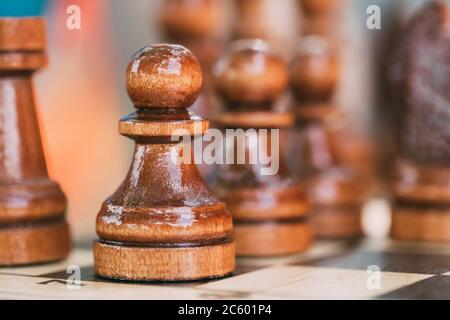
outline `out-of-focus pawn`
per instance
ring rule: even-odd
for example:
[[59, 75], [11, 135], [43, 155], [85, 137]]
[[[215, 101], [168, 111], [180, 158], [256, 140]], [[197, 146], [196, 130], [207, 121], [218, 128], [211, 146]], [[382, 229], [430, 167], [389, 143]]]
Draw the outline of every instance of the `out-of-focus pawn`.
[[305, 105], [310, 103], [317, 107], [319, 103], [323, 102], [325, 106], [329, 105], [334, 95], [339, 76], [339, 62], [337, 54], [329, 44], [323, 37], [315, 36], [310, 36], [302, 40], [290, 68], [292, 76], [290, 82], [296, 100]]
[[[309, 207], [301, 185], [293, 182], [285, 166], [283, 156], [283, 146], [280, 140], [279, 130], [290, 127], [294, 120], [291, 113], [273, 111], [274, 104], [286, 90], [288, 82], [288, 72], [284, 61], [270, 49], [266, 42], [257, 41], [238, 41], [232, 44], [229, 50], [215, 66], [214, 73], [217, 91], [224, 103], [225, 111], [215, 119], [215, 125], [222, 129], [242, 130], [241, 134], [234, 131], [235, 136], [226, 135], [226, 154], [233, 162], [220, 166], [216, 179], [213, 184], [220, 197], [225, 201], [234, 218], [236, 249], [237, 255], [248, 256], [265, 256], [289, 254], [304, 251], [310, 246], [312, 239], [311, 227], [308, 219]], [[262, 159], [261, 153], [270, 159]]]
[[299, 132], [301, 139], [301, 154], [299, 166], [300, 177], [307, 180], [307, 191], [312, 208], [312, 216], [316, 235], [320, 237], [333, 238], [353, 238], [361, 235], [361, 216], [362, 196], [357, 177], [353, 171], [338, 162], [331, 140], [332, 129], [340, 122], [341, 111], [333, 105], [333, 94], [339, 78], [339, 65], [336, 55], [323, 38], [311, 37], [302, 41], [298, 52], [292, 63], [290, 79], [294, 100], [294, 108]]
[[94, 242], [94, 254], [95, 270], [98, 275], [108, 278], [128, 280], [149, 280], [170, 281], [193, 280], [225, 276], [233, 271], [235, 264], [234, 244], [232, 238], [232, 220], [223, 203], [218, 201], [203, 181], [193, 161], [192, 148], [186, 152], [184, 143], [179, 143], [181, 136], [191, 138], [204, 134], [208, 127], [208, 121], [186, 111], [201, 93], [202, 75], [199, 63], [189, 50], [180, 45], [154, 45], [143, 48], [135, 54], [127, 69], [127, 91], [137, 111], [121, 119], [119, 123], [119, 133], [135, 141], [135, 150], [130, 170], [124, 181], [114, 194], [104, 202], [97, 217], [96, 231], [100, 239]]
[[220, 0], [165, 0], [161, 13], [161, 27], [166, 39], [172, 43], [178, 43], [190, 49], [200, 62], [203, 71], [204, 85], [203, 92], [198, 102], [200, 104], [196, 110], [202, 115], [207, 115], [214, 111], [216, 102], [212, 94], [210, 85], [211, 81], [211, 68], [223, 51], [224, 43], [224, 36], [221, 32], [224, 22], [224, 3]]

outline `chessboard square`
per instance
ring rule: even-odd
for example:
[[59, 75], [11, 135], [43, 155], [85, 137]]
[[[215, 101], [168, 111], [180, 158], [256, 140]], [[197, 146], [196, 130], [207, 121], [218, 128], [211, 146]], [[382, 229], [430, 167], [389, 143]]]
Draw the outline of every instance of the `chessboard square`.
[[376, 298], [383, 299], [409, 299], [432, 300], [446, 300], [450, 299], [450, 275], [440, 275], [427, 278], [409, 285], [387, 293], [382, 295]]
[[422, 274], [434, 274], [432, 275], [442, 274], [450, 270], [450, 255], [428, 254], [401, 253], [399, 252], [385, 252], [365, 251], [360, 250], [349, 253], [340, 254], [311, 261], [300, 264], [306, 266], [315, 266], [337, 268], [365, 270], [370, 266], [376, 265], [381, 271], [388, 272], [413, 273]]
[[219, 281], [201, 286], [202, 289], [228, 290], [238, 292], [246, 292], [257, 293], [261, 295], [275, 296], [281, 299], [371, 299], [383, 294], [412, 284], [432, 276], [429, 275], [386, 272], [379, 273], [379, 286], [373, 285], [372, 280], [373, 273], [368, 273], [364, 270], [351, 270], [331, 268], [288, 266], [280, 266], [276, 267], [263, 269], [232, 278]]

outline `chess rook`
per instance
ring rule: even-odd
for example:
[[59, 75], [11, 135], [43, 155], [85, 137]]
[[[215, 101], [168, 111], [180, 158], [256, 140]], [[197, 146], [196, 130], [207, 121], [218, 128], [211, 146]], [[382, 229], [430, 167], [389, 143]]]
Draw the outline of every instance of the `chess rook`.
[[65, 219], [66, 199], [58, 184], [49, 179], [38, 124], [33, 93], [32, 73], [47, 65], [45, 26], [45, 20], [38, 18], [5, 18], [0, 20], [0, 187], [0, 265], [15, 265], [32, 264], [58, 260], [66, 257], [70, 249], [69, 227]]
[[300, 176], [307, 181], [307, 191], [312, 209], [312, 216], [316, 235], [325, 238], [353, 238], [361, 235], [361, 219], [362, 193], [355, 174], [351, 169], [339, 163], [331, 139], [331, 123], [339, 121], [339, 110], [333, 104], [332, 99], [339, 75], [339, 64], [336, 56], [325, 39], [317, 36], [311, 36], [303, 39], [300, 44], [298, 52], [292, 62], [291, 69], [290, 81], [294, 99], [294, 107], [302, 148], [300, 160]]
[[135, 54], [127, 69], [127, 91], [137, 110], [119, 121], [119, 132], [135, 141], [135, 149], [129, 173], [117, 191], [104, 202], [98, 215], [96, 228], [99, 240], [94, 243], [95, 272], [102, 277], [127, 280], [147, 280], [172, 281], [193, 280], [220, 277], [230, 274], [234, 270], [235, 260], [234, 244], [232, 240], [232, 219], [225, 207], [208, 189], [194, 164], [176, 160], [183, 155], [183, 145], [170, 139], [177, 129], [182, 129], [192, 136], [203, 134], [208, 127], [207, 121], [188, 112], [187, 108], [198, 98], [202, 83], [202, 75], [199, 63], [189, 50], [180, 45], [152, 45], [144, 48]]
[[393, 197], [392, 236], [397, 239], [427, 241], [450, 241], [450, 133], [448, 129], [450, 125], [450, 109], [448, 103], [450, 96], [448, 89], [450, 85], [450, 69], [448, 64], [450, 52], [448, 28], [449, 18], [448, 9], [444, 1], [435, 1], [428, 4], [414, 15], [408, 23], [393, 56], [390, 72], [392, 91], [396, 93], [397, 103], [396, 113], [397, 119], [397, 160], [393, 169], [391, 188]]
[[[275, 156], [279, 156], [279, 171], [271, 175], [262, 175], [259, 169], [264, 165], [250, 163], [238, 164], [236, 158], [239, 151], [245, 150], [245, 157], [249, 160], [249, 154], [263, 141], [258, 129], [282, 129], [293, 125], [293, 117], [291, 113], [274, 111], [274, 103], [286, 90], [288, 79], [288, 72], [284, 61], [268, 47], [267, 43], [257, 39], [257, 41], [238, 41], [231, 45], [229, 52], [219, 61], [214, 69], [215, 83], [218, 93], [224, 102], [225, 112], [215, 117], [215, 125], [222, 129], [255, 129], [251, 137], [259, 143], [248, 144], [244, 139], [236, 139], [234, 150], [229, 149], [225, 150], [234, 154], [235, 163], [220, 166], [216, 179], [213, 183], [215, 190], [226, 203], [234, 218], [236, 250], [237, 254], [243, 256], [266, 256], [290, 254], [304, 251], [309, 248], [312, 241], [312, 235], [308, 217], [309, 207], [302, 188], [291, 180], [284, 164], [282, 145], [279, 146], [280, 152]], [[271, 142], [270, 130], [266, 150], [278, 150], [273, 143], [279, 144], [281, 141]]]

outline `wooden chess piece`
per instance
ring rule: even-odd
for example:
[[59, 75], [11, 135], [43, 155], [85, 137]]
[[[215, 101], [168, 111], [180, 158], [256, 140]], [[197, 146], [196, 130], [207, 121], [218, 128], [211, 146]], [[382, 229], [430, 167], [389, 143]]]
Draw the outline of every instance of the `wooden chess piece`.
[[301, 137], [302, 148], [300, 166], [300, 176], [308, 181], [307, 190], [312, 209], [312, 218], [317, 236], [325, 238], [353, 238], [361, 235], [361, 211], [362, 201], [357, 178], [353, 171], [338, 162], [331, 140], [331, 121], [335, 122], [339, 120], [339, 110], [333, 105], [332, 98], [339, 76], [339, 65], [336, 55], [324, 39], [315, 36], [305, 38], [300, 44], [299, 50], [291, 65], [291, 71], [290, 80], [294, 98], [294, 106], [297, 122]]
[[34, 102], [32, 76], [33, 72], [47, 65], [45, 26], [45, 20], [40, 18], [1, 18], [0, 23], [0, 111], [0, 265], [18, 265], [40, 263], [66, 258], [70, 250], [70, 241], [69, 228], [65, 219], [66, 199], [58, 184], [49, 179], [40, 134]]
[[207, 130], [209, 122], [186, 111], [199, 96], [202, 83], [202, 75], [199, 63], [189, 50], [180, 45], [152, 45], [144, 48], [136, 53], [127, 69], [127, 91], [136, 108], [136, 112], [121, 119], [119, 123], [119, 133], [136, 141], [135, 150], [129, 173], [117, 191], [103, 203], [97, 218], [97, 233], [100, 239], [94, 243], [95, 272], [102, 277], [129, 280], [155, 280], [170, 281], [193, 280], [220, 277], [230, 274], [235, 268], [234, 245], [232, 239], [232, 220], [223, 203], [219, 202], [206, 186], [193, 162], [179, 161], [183, 155], [183, 144], [178, 142], [180, 133], [198, 137]]
[[223, 14], [223, 3], [219, 0], [166, 0], [161, 11], [161, 27], [166, 39], [170, 42], [180, 44], [192, 51], [199, 61], [202, 68], [204, 81], [203, 94], [199, 99], [206, 98], [204, 105], [200, 108], [199, 112], [203, 113], [210, 112], [212, 108], [211, 104], [214, 100], [212, 96], [209, 84], [211, 81], [211, 70], [212, 66], [223, 52], [224, 41], [223, 36], [220, 31], [223, 24], [222, 18]]
[[[216, 191], [226, 203], [233, 216], [235, 229], [236, 253], [242, 256], [266, 256], [290, 254], [305, 251], [312, 243], [312, 234], [308, 217], [309, 207], [301, 186], [291, 181], [284, 164], [283, 154], [279, 140], [271, 140], [272, 129], [283, 129], [291, 126], [294, 120], [292, 114], [287, 112], [275, 112], [273, 108], [275, 101], [285, 92], [288, 81], [288, 72], [284, 61], [268, 47], [264, 41], [238, 41], [231, 45], [229, 52], [217, 63], [214, 73], [217, 91], [224, 102], [225, 111], [215, 119], [215, 124], [222, 129], [248, 129], [244, 136], [248, 134], [250, 139], [259, 143], [246, 144], [245, 139], [236, 138], [235, 145], [225, 151], [233, 154], [233, 164], [228, 163], [220, 167], [214, 185]], [[261, 170], [264, 165], [259, 162], [237, 163], [237, 157], [244, 155], [247, 160], [251, 154], [257, 151], [258, 146], [267, 145], [267, 149], [273, 158], [279, 157], [279, 170], [270, 174], [263, 174]], [[264, 134], [268, 133], [267, 141], [264, 141]], [[267, 133], [260, 129], [268, 129]]]
[[450, 54], [450, 38], [448, 33], [449, 17], [448, 9], [444, 1], [433, 1], [420, 10], [407, 24], [394, 55], [393, 62], [389, 72], [393, 91], [397, 99], [396, 117], [397, 154], [398, 159], [394, 167], [391, 185], [393, 200], [392, 226], [391, 233], [394, 238], [404, 240], [435, 241], [450, 241], [450, 130], [450, 112], [449, 103], [450, 69], [448, 65]]

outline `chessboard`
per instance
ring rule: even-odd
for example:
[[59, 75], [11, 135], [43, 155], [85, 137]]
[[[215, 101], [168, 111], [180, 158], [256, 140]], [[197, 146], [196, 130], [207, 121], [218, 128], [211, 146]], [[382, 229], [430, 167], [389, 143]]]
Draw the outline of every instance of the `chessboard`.
[[[354, 242], [318, 241], [308, 253], [291, 256], [266, 259], [256, 258], [240, 258], [236, 261], [238, 265], [234, 274], [226, 278], [200, 282], [124, 282], [107, 280], [95, 276], [93, 268], [93, 258], [90, 248], [77, 247], [65, 261], [43, 265], [9, 268], [0, 268], [0, 299], [183, 299], [226, 299], [368, 299], [450, 299], [450, 246], [443, 244], [431, 244], [398, 242], [390, 240], [364, 240]], [[73, 281], [76, 269], [81, 278], [79, 282]]]

